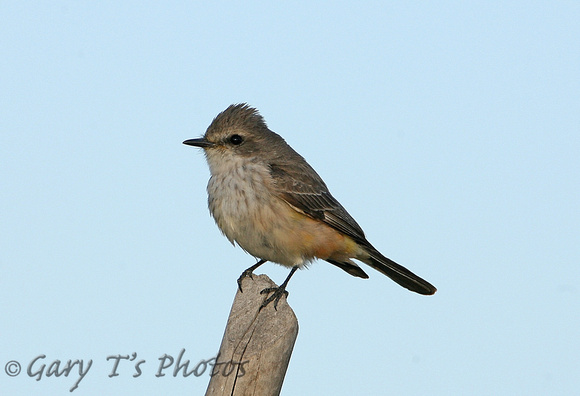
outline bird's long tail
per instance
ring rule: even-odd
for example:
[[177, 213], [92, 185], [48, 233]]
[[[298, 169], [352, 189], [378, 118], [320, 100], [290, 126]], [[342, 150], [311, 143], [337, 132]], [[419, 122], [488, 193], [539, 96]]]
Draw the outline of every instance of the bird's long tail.
[[363, 259], [361, 258], [360, 260], [387, 276], [400, 285], [414, 292], [425, 295], [433, 295], [437, 290], [433, 285], [413, 273], [404, 267], [398, 264], [392, 260], [384, 256], [373, 247], [370, 246], [366, 248], [370, 257]]

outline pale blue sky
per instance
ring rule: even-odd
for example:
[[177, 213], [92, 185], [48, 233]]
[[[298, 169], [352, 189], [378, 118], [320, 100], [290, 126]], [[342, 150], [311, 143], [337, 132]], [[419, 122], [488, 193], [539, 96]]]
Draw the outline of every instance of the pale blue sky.
[[[3, 394], [66, 395], [79, 376], [29, 378], [26, 365], [43, 353], [46, 366], [55, 360], [93, 359], [93, 365], [73, 395], [162, 395], [203, 394], [210, 377], [155, 377], [160, 356], [184, 354], [194, 365], [217, 354], [239, 274], [255, 261], [223, 238], [207, 212], [205, 188], [209, 173], [202, 153], [180, 142], [202, 135], [214, 116], [232, 103], [247, 102], [260, 110], [269, 125], [309, 161], [382, 252], [435, 284], [440, 291], [430, 298], [411, 293], [369, 268], [370, 280], [356, 279], [322, 261], [295, 275], [289, 286], [289, 301], [299, 319], [300, 331], [284, 384], [282, 395], [541, 395], [574, 394], [580, 386], [580, 176], [580, 3], [576, 2], [268, 2], [3, 2], [0, 6], [0, 318], [0, 388]], [[141, 377], [121, 361], [118, 377], [109, 378], [112, 367], [106, 356], [133, 354], [145, 361]], [[258, 270], [280, 283], [288, 270], [269, 263]], [[3, 369], [13, 359], [23, 365], [21, 374], [12, 378]]]

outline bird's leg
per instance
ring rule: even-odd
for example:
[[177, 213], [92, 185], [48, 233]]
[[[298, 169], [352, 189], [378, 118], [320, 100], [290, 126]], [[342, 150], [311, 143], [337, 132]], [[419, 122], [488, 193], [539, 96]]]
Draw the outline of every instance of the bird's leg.
[[289, 292], [285, 290], [285, 289], [290, 279], [299, 267], [297, 266], [293, 266], [288, 276], [282, 284], [278, 287], [266, 288], [259, 293], [264, 294], [272, 293], [272, 295], [265, 300], [260, 307], [260, 310], [265, 307], [271, 302], [274, 301], [274, 309], [277, 310], [277, 305], [282, 296], [287, 296]]
[[266, 262], [267, 261], [262, 259], [259, 261], [254, 265], [245, 270], [240, 276], [237, 281], [240, 292], [243, 292], [242, 287], [242, 281], [245, 277], [249, 277], [253, 279], [252, 275], [254, 270], [255, 270], [260, 266]]

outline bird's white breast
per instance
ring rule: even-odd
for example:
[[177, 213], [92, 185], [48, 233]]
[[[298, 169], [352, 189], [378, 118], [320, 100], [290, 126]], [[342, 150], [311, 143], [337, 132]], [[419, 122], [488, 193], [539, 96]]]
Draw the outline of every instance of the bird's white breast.
[[291, 226], [285, 213], [291, 209], [285, 202], [275, 196], [272, 186], [272, 180], [269, 168], [265, 165], [245, 157], [235, 156], [223, 156], [219, 159], [208, 157], [208, 161], [210, 165], [211, 177], [207, 187], [208, 193], [208, 202], [210, 211], [220, 229], [232, 243], [236, 243], [246, 251], [256, 257], [290, 266], [302, 264], [305, 259], [298, 254], [291, 254], [284, 249], [285, 241], [281, 240], [287, 234], [286, 230]]

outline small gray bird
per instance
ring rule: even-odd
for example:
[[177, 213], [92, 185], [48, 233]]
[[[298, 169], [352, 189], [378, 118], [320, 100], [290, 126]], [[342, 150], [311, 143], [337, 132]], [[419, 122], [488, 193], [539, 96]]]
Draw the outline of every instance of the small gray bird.
[[241, 281], [268, 260], [293, 269], [279, 288], [267, 288], [261, 292], [272, 295], [265, 300], [262, 307], [273, 301], [275, 308], [282, 295], [287, 295], [286, 286], [296, 270], [305, 266], [317, 258], [325, 260], [354, 276], [364, 278], [369, 277], [352, 259], [357, 259], [384, 274], [402, 286], [419, 294], [432, 295], [437, 291], [434, 286], [383, 255], [368, 242], [362, 229], [343, 207], [330, 193], [325, 183], [312, 167], [277, 134], [271, 131], [257, 110], [244, 103], [230, 106], [215, 118], [202, 138], [186, 140], [184, 144], [203, 148], [212, 175], [207, 186], [209, 209], [219, 228], [232, 244], [236, 243], [245, 251], [259, 259], [257, 263], [243, 272], [238, 281], [241, 291]]

